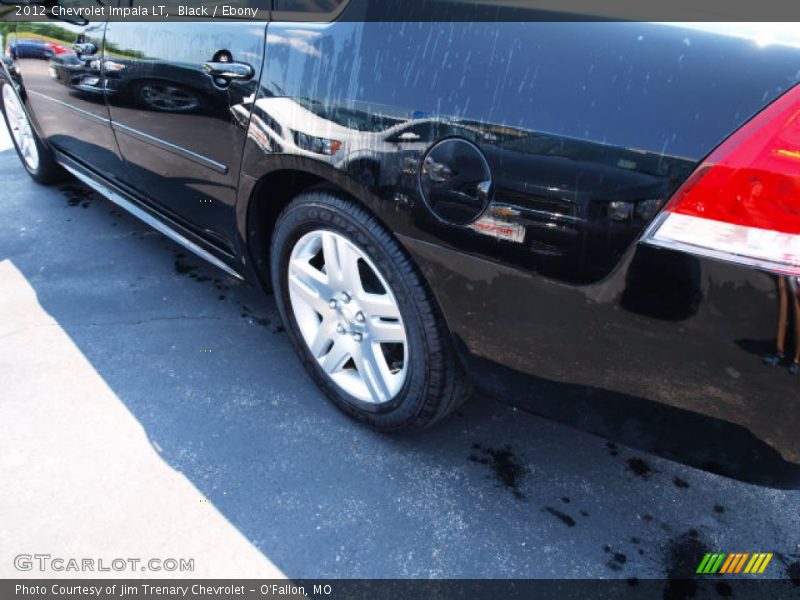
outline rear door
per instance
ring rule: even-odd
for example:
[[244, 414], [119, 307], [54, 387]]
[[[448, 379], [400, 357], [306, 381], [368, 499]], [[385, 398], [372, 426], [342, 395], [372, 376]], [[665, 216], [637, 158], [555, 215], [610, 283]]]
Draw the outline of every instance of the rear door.
[[[175, 18], [160, 22], [110, 22], [106, 34], [109, 59], [115, 63], [115, 73], [107, 72], [107, 96], [113, 125], [126, 166], [127, 183], [137, 192], [183, 224], [195, 230], [223, 250], [231, 252], [234, 235], [234, 208], [240, 161], [249, 119], [248, 100], [256, 91], [263, 58], [269, 0], [238, 0], [226, 4], [263, 8], [258, 12], [263, 21], [240, 20], [199, 22]], [[162, 4], [173, 7], [184, 3], [165, 0]], [[131, 0], [132, 7], [151, 3]]]
[[[70, 22], [63, 20], [52, 20], [45, 22], [27, 22], [18, 24], [15, 39], [9, 40], [9, 46], [26, 91], [26, 97], [41, 130], [48, 142], [69, 153], [82, 162], [112, 178], [122, 171], [122, 163], [110, 124], [109, 113], [105, 102], [101, 73], [103, 67], [105, 22]], [[96, 0], [61, 0], [60, 5], [67, 8], [94, 6]], [[100, 4], [116, 6], [117, 1], [99, 0]]]

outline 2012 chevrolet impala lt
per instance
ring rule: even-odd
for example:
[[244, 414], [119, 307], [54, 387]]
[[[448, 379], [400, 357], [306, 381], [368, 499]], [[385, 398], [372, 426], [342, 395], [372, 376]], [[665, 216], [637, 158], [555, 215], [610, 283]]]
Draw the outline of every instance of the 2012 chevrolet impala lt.
[[381, 20], [382, 11], [397, 12], [397, 4], [362, 0], [275, 0], [266, 21], [20, 22], [6, 35], [2, 87], [3, 110], [24, 168], [41, 184], [70, 174], [233, 277], [250, 280], [272, 289], [289, 336], [310, 375], [340, 410], [381, 431], [425, 428], [453, 412], [471, 387], [517, 400], [529, 396], [555, 408], [568, 396], [576, 410], [591, 412], [592, 402], [616, 402], [630, 410], [657, 406], [756, 438], [788, 463], [800, 463], [800, 86], [800, 35], [781, 28], [770, 41], [744, 24], [709, 26], [628, 22], [522, 22]]

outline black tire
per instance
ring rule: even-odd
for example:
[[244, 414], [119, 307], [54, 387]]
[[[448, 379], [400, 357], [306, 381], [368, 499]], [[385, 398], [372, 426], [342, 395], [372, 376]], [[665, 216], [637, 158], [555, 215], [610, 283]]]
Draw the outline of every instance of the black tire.
[[[39, 163], [36, 169], [31, 168], [25, 160], [15, 139], [11, 136], [12, 142], [22, 165], [32, 178], [37, 182], [44, 185], [56, 183], [63, 180], [67, 177], [67, 173], [56, 161], [52, 151], [41, 139], [32, 124], [31, 128], [39, 157]], [[11, 128], [3, 103], [4, 102], [0, 102], [0, 110], [2, 110], [5, 125], [10, 133]], [[9, 83], [3, 83], [0, 87], [0, 94], [2, 94], [3, 89]]]
[[[278, 307], [290, 338], [308, 372], [333, 403], [351, 417], [379, 431], [419, 430], [436, 423], [457, 408], [467, 397], [469, 389], [463, 369], [456, 355], [451, 337], [437, 304], [421, 275], [393, 235], [370, 213], [355, 203], [326, 191], [314, 191], [300, 195], [289, 204], [277, 221], [271, 245], [271, 276]], [[319, 365], [303, 338], [294, 316], [288, 292], [288, 264], [294, 246], [302, 236], [314, 230], [329, 230], [345, 237], [363, 251], [380, 271], [395, 297], [406, 331], [409, 352], [407, 376], [401, 390], [386, 404], [368, 404], [357, 399], [338, 386]]]

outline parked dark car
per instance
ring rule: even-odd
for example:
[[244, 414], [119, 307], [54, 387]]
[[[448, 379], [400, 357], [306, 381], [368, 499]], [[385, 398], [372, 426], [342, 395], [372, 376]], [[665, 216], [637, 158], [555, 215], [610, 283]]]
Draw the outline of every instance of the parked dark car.
[[[309, 373], [335, 404], [352, 417], [382, 431], [425, 428], [452, 413], [473, 388], [616, 439], [673, 455], [686, 445], [695, 448], [698, 465], [728, 473], [740, 447], [757, 448], [756, 461], [800, 465], [800, 101], [800, 44], [753, 35], [744, 24], [706, 26], [625, 22], [389, 22], [379, 18], [386, 3], [363, 0], [294, 3], [288, 14], [277, 0], [271, 21], [56, 23], [63, 45], [92, 44], [56, 65], [12, 53], [19, 91], [3, 69], [3, 108], [24, 166], [35, 180], [48, 184], [69, 173], [228, 274], [272, 289], [289, 335]], [[80, 60], [82, 80], [59, 76], [68, 61]], [[39, 23], [20, 25], [18, 35], [36, 34]]]

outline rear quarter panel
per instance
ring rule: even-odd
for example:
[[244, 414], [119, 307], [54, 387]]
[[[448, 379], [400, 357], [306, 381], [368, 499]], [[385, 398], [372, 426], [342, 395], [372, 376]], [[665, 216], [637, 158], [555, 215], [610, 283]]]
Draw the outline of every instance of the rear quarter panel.
[[[740, 28], [734, 35], [684, 26], [636, 23], [364, 23], [341, 21], [329, 24], [272, 23], [268, 29], [267, 59], [258, 96], [266, 110], [272, 98], [289, 98], [339, 127], [384, 129], [431, 120], [441, 122], [421, 139], [363, 144], [357, 150], [380, 166], [378, 177], [359, 180], [359, 172], [335, 157], [302, 157], [280, 144], [280, 137], [304, 127], [300, 118], [252, 132], [244, 173], [253, 178], [292, 164], [342, 182], [398, 235], [423, 270], [467, 356], [526, 376], [520, 387], [496, 370], [473, 370], [479, 386], [506, 399], [648, 450], [665, 452], [722, 473], [748, 478], [762, 466], [800, 463], [797, 380], [782, 367], [766, 367], [760, 358], [775, 351], [780, 296], [778, 279], [770, 274], [635, 245], [653, 213], [614, 218], [612, 203], [654, 201], [659, 208], [712, 149], [800, 78], [800, 43], [770, 44]], [[466, 136], [482, 150], [492, 170], [491, 202], [483, 216], [525, 232], [513, 240], [470, 226], [452, 226], [433, 216], [421, 196], [419, 182], [421, 161], [433, 142], [450, 135]], [[369, 122], [369, 115], [384, 117], [392, 125]], [[341, 141], [352, 146], [366, 137], [355, 135]], [[255, 149], [255, 138], [274, 141]], [[789, 347], [800, 344], [789, 331]]]

